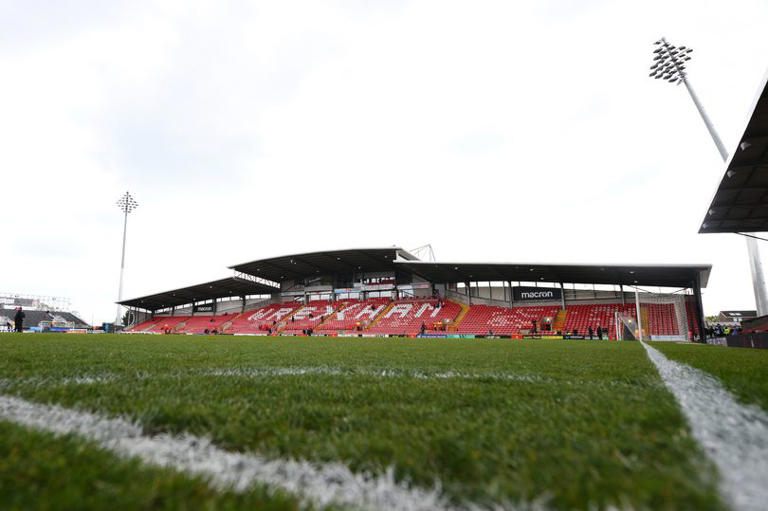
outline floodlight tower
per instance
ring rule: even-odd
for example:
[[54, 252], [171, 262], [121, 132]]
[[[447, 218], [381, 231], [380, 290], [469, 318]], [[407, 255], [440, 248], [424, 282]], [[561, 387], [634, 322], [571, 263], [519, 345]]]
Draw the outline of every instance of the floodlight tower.
[[[125, 257], [126, 238], [127, 228], [127, 222], [128, 214], [138, 207], [138, 203], [134, 199], [128, 191], [117, 201], [117, 205], [124, 214], [124, 222], [121, 263], [118, 296], [118, 302], [122, 300], [123, 281]], [[116, 325], [120, 325], [122, 320], [121, 313], [121, 305], [118, 303], [115, 323]]]
[[[685, 46], [674, 46], [663, 37], [654, 43], [655, 47], [650, 76], [656, 79], [662, 79], [677, 85], [684, 84], [716, 146], [723, 160], [728, 161], [728, 152], [689, 82], [686, 71], [686, 63], [691, 60], [692, 49]], [[758, 244], [754, 238], [746, 237], [754, 293], [758, 316], [768, 315], [768, 300]]]

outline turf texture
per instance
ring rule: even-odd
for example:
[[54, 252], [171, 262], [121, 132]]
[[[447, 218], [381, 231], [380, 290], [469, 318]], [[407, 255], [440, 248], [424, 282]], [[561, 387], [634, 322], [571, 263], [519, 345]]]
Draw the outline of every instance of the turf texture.
[[[0, 335], [0, 391], [32, 400], [138, 419], [149, 432], [188, 432], [209, 437], [221, 448], [321, 462], [342, 461], [357, 471], [380, 473], [393, 466], [397, 478], [426, 488], [438, 483], [456, 504], [541, 503], [553, 509], [603, 509], [610, 506], [640, 509], [723, 509], [716, 491], [716, 473], [691, 437], [684, 419], [639, 343], [573, 341], [269, 338], [244, 337], [23, 335]], [[227, 508], [235, 498], [257, 499], [258, 506], [291, 507], [293, 501], [281, 495], [271, 497], [257, 490], [250, 496], [210, 495], [196, 480], [150, 470], [101, 452], [87, 453], [112, 471], [110, 491], [87, 492], [91, 509], [112, 507], [114, 492], [134, 493], [133, 486], [167, 491], [178, 508]], [[42, 434], [44, 449], [68, 460], [67, 469], [81, 475], [54, 486], [48, 502], [95, 487], [89, 460], [77, 455], [78, 439], [51, 439]], [[37, 442], [34, 434], [6, 424], [0, 437], [0, 454]], [[25, 462], [40, 480], [58, 477], [45, 458]], [[163, 508], [164, 503], [146, 497], [137, 508]], [[1, 477], [3, 492], [13, 482]], [[21, 494], [27, 479], [19, 479]], [[184, 482], [167, 483], [173, 476]]]
[[718, 378], [724, 386], [746, 404], [757, 404], [768, 412], [768, 350], [696, 344], [690, 343], [681, 344], [677, 343], [663, 343], [657, 342], [651, 344], [662, 352], [669, 358], [690, 365]]

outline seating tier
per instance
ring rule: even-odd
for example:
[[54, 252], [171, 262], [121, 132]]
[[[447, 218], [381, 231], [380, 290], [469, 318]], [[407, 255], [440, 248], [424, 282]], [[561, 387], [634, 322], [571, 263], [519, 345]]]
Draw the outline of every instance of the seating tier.
[[520, 334], [522, 330], [531, 330], [535, 319], [538, 329], [541, 329], [542, 318], [554, 318], [559, 310], [557, 306], [507, 307], [481, 305], [472, 305], [456, 329], [458, 333], [481, 335], [486, 335], [490, 333], [504, 335]]
[[411, 335], [419, 333], [423, 324], [426, 330], [436, 329], [435, 325], [445, 321], [452, 322], [459, 314], [461, 310], [459, 305], [450, 301], [444, 301], [439, 305], [436, 300], [403, 300], [395, 302], [386, 312], [381, 313], [379, 319], [368, 329], [368, 333], [374, 333], [400, 335]]

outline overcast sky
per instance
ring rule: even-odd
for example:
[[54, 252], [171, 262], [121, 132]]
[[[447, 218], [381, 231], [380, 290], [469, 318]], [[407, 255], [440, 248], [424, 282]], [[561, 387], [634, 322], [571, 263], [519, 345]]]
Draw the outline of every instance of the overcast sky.
[[736, 145], [768, 60], [768, 1], [538, 1], [534, 2], [366, 1], [54, 2], [39, 0], [0, 0], [0, 164], [4, 228], [0, 244], [0, 291], [68, 297], [87, 322], [113, 320], [119, 275], [122, 217], [114, 202], [129, 189], [140, 203], [129, 219], [124, 298], [229, 276], [228, 265], [264, 257], [326, 249], [399, 245], [407, 249], [431, 243], [440, 261], [632, 263], [710, 263], [714, 266], [705, 297], [705, 313], [754, 307], [745, 241], [737, 235], [698, 235], [697, 231], [723, 170], [721, 159], [684, 89], [648, 77], [653, 42], [660, 37], [695, 48], [688, 75], [730, 150]]

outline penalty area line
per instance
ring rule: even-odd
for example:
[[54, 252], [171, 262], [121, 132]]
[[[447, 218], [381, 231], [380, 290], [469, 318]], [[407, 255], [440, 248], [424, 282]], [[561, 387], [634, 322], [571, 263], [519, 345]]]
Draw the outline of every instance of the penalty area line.
[[690, 426], [693, 436], [718, 468], [720, 479], [720, 490], [724, 498], [734, 509], [748, 511], [763, 511], [768, 501], [768, 485], [764, 479], [768, 471], [768, 414], [758, 406], [741, 404], [722, 385], [716, 378], [691, 366], [671, 360], [654, 348], [643, 342], [648, 356], [657, 369], [664, 384], [676, 399]]
[[0, 395], [0, 419], [59, 436], [74, 434], [122, 457], [135, 457], [150, 465], [173, 469], [204, 478], [215, 488], [243, 492], [257, 484], [286, 491], [299, 497], [303, 505], [325, 507], [333, 504], [360, 509], [424, 511], [477, 508], [471, 504], [453, 507], [441, 493], [439, 486], [433, 489], [423, 489], [395, 481], [392, 468], [380, 475], [353, 473], [344, 463], [312, 463], [305, 461], [263, 458], [259, 455], [226, 451], [215, 446], [207, 439], [187, 434], [181, 435], [161, 434], [145, 435], [140, 424], [120, 418], [109, 418], [97, 414], [32, 402], [12, 396]]

